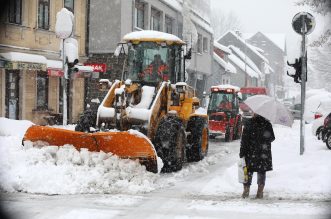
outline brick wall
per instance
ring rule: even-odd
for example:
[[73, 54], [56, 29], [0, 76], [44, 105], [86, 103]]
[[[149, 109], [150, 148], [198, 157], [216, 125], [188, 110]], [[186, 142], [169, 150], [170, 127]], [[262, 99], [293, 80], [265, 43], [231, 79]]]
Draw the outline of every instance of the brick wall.
[[58, 113], [59, 109], [59, 77], [49, 77], [49, 83], [48, 100], [48, 108], [53, 110], [54, 113]]
[[75, 78], [72, 83], [72, 106], [71, 115], [72, 119], [71, 121], [72, 123], [76, 123], [78, 120], [81, 113], [83, 113], [84, 109], [84, 78]]
[[22, 104], [20, 104], [22, 112], [22, 119], [34, 121], [34, 115], [33, 111], [36, 107], [36, 103], [37, 99], [36, 94], [36, 71], [32, 71], [26, 70], [28, 71], [21, 71], [21, 81], [23, 81], [22, 86], [20, 86], [24, 89], [20, 89], [22, 92], [21, 96], [20, 94], [20, 99]]

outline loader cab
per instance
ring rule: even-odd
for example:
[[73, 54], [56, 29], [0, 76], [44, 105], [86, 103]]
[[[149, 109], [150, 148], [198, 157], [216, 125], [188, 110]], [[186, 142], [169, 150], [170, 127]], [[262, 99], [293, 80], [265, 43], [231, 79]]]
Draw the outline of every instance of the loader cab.
[[157, 84], [163, 81], [171, 81], [171, 83], [175, 83], [180, 81], [184, 81], [184, 77], [182, 64], [182, 52], [181, 45], [167, 45], [166, 43], [150, 42], [140, 42], [135, 44], [130, 42], [128, 45], [128, 68], [127, 79], [132, 79], [130, 81], [145, 84]]

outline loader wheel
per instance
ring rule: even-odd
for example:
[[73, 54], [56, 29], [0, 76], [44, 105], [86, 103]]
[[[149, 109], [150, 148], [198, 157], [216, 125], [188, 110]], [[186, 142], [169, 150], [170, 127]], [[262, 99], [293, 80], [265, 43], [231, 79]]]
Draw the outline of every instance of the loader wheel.
[[184, 161], [184, 148], [186, 143], [185, 134], [184, 130], [183, 125], [180, 119], [176, 117], [166, 117], [160, 121], [159, 125], [157, 128], [156, 134], [154, 140], [154, 144], [157, 154], [163, 161], [164, 165], [161, 171], [164, 172], [168, 172], [177, 171], [181, 169]]
[[199, 117], [192, 117], [188, 123], [187, 131], [191, 133], [188, 137], [188, 146], [186, 150], [187, 160], [188, 162], [199, 161], [201, 160], [207, 155], [208, 149], [209, 133], [207, 120], [203, 118]]

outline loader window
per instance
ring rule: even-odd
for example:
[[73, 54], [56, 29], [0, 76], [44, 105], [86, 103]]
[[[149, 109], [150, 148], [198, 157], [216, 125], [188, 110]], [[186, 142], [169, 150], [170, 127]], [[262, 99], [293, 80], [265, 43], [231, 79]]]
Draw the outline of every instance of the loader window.
[[129, 49], [128, 66], [128, 76], [132, 81], [141, 82], [155, 82], [166, 81], [171, 80], [172, 81], [176, 80], [177, 69], [181, 69], [177, 67], [176, 68], [178, 60], [176, 57], [178, 48], [175, 46], [167, 46], [163, 47], [159, 44], [152, 42], [144, 42], [134, 45]]

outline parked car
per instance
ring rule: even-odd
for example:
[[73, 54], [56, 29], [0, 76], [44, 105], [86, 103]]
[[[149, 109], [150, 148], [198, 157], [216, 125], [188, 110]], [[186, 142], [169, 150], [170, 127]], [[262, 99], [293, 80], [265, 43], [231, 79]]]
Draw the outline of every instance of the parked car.
[[324, 115], [324, 116], [317, 118], [313, 121], [312, 126], [312, 134], [316, 136], [318, 139], [319, 140], [323, 139], [322, 138], [322, 130], [324, 126], [324, 121], [327, 115]]
[[306, 99], [305, 105], [305, 109], [304, 118], [306, 122], [310, 123], [314, 121], [315, 119], [329, 114], [331, 110], [331, 93], [327, 92], [329, 93], [317, 94], [312, 96]]
[[291, 105], [289, 108], [289, 110], [292, 114], [294, 119], [300, 119], [301, 117], [301, 103], [296, 103], [298, 104]]

